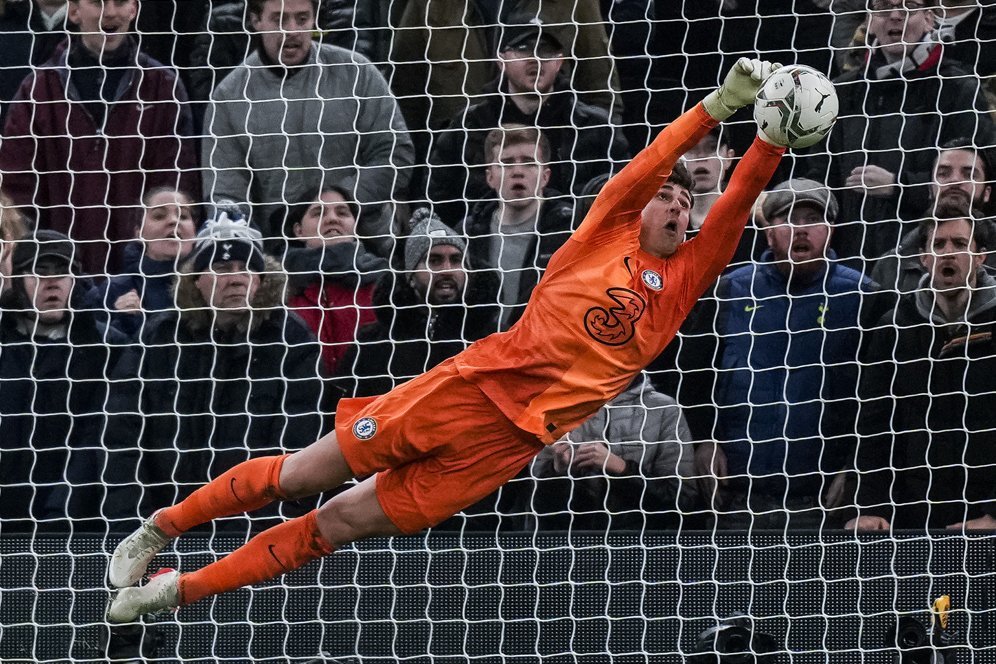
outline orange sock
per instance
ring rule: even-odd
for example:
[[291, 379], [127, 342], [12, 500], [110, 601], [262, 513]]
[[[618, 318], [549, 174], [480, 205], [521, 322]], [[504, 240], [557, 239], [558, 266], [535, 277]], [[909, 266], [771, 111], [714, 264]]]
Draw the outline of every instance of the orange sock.
[[251, 459], [238, 464], [207, 484], [199, 488], [178, 504], [159, 511], [155, 518], [156, 525], [172, 538], [192, 528], [217, 518], [254, 511], [274, 501], [286, 498], [279, 488], [279, 476], [284, 461], [289, 454]]
[[195, 572], [181, 575], [179, 583], [180, 605], [186, 605], [207, 597], [268, 580], [303, 566], [309, 562], [334, 552], [334, 548], [319, 532], [317, 524], [317, 509], [306, 515], [283, 523], [261, 533], [227, 556]]

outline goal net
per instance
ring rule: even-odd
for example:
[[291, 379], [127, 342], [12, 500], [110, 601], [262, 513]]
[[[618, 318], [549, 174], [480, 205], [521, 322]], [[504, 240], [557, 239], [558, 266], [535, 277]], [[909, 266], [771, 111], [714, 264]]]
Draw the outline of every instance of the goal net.
[[[239, 0], [208, 2], [137, 0], [6, 0], [0, 12], [0, 661], [541, 662], [996, 662], [996, 482], [995, 230], [991, 218], [995, 6], [960, 0], [537, 0]], [[287, 576], [128, 625], [108, 625], [106, 564], [119, 541], [152, 514], [246, 459], [293, 452], [332, 431], [341, 399], [382, 394], [518, 321], [551, 259], [583, 221], [601, 190], [675, 118], [697, 104], [741, 57], [808, 65], [834, 79], [841, 113], [827, 141], [787, 153], [751, 212], [728, 267], [691, 308], [675, 340], [608, 405], [539, 455], [501, 489], [421, 535], [360, 541]], [[667, 196], [630, 205], [688, 242], [678, 252], [716, 242], [725, 190], [758, 131], [749, 106], [690, 146], [671, 183], [690, 192], [691, 210], [674, 214]], [[305, 514], [352, 484], [319, 497], [279, 503], [200, 526], [169, 545], [152, 566], [191, 571], [218, 559], [280, 520]], [[669, 262], [637, 248], [633, 243], [645, 297], [667, 285]]]

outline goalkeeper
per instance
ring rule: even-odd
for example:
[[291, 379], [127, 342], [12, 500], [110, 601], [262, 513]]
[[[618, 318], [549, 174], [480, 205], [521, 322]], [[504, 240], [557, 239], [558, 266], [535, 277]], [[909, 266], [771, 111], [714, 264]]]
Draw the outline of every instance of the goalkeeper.
[[[690, 176], [677, 159], [718, 123], [752, 102], [761, 83], [778, 65], [742, 57], [729, 72], [722, 86], [673, 122], [604, 187], [582, 225], [552, 259], [521, 320], [507, 332], [489, 336], [434, 369], [380, 397], [341, 401], [334, 431], [297, 453], [253, 459], [235, 466], [176, 505], [160, 510], [116, 547], [109, 566], [109, 582], [119, 588], [107, 611], [110, 622], [123, 622], [279, 576], [361, 538], [415, 533], [455, 514], [511, 479], [546, 445], [559, 440], [614, 397], [667, 345], [700, 295], [716, 279], [733, 254], [754, 201], [773, 174], [785, 149], [758, 136], [694, 239], [684, 242], [692, 202]], [[273, 501], [311, 496], [336, 487], [354, 477], [366, 478], [313, 512], [266, 530], [226, 557], [192, 573], [166, 572], [135, 588], [153, 558], [172, 538], [213, 519], [258, 509]]]

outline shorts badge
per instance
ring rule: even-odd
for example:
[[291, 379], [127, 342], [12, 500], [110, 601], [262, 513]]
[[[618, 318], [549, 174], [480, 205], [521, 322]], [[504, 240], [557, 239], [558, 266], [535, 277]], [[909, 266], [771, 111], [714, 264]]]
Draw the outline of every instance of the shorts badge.
[[650, 288], [656, 291], [662, 290], [663, 285], [663, 281], [660, 274], [652, 270], [647, 269], [643, 271], [641, 276], [644, 283]]
[[362, 440], [367, 440], [371, 438], [376, 434], [378, 426], [376, 420], [370, 417], [363, 417], [355, 422], [353, 428], [353, 432], [356, 438]]

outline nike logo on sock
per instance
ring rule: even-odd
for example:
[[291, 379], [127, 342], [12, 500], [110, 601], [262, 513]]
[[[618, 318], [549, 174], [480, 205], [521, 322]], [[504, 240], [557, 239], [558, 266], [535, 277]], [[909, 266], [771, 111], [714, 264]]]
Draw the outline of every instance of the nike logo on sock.
[[291, 570], [285, 566], [282, 562], [277, 556], [274, 550], [276, 546], [275, 544], [268, 545], [268, 550], [271, 556], [280, 567], [286, 572]]
[[241, 499], [236, 492], [235, 488], [236, 480], [238, 478], [232, 477], [230, 481], [230, 489], [233, 496], [239, 503], [246, 504]]

